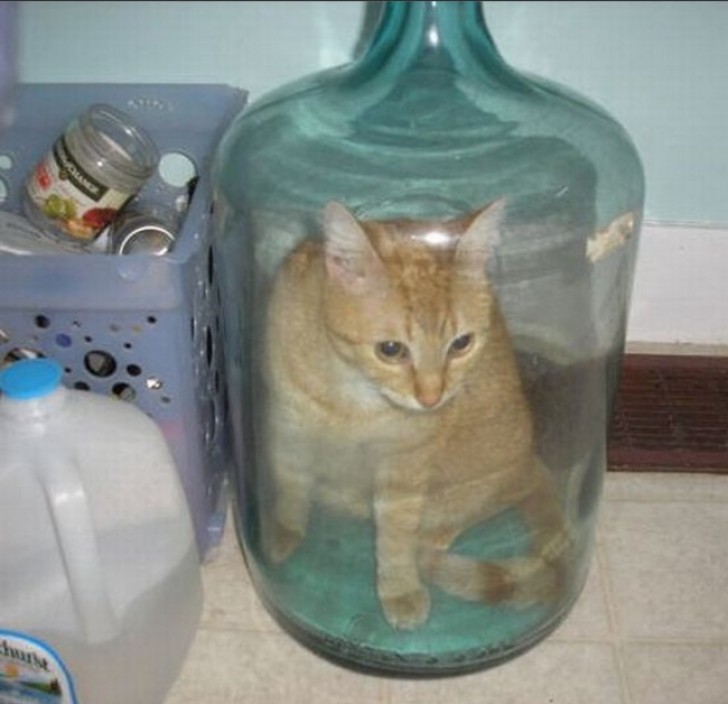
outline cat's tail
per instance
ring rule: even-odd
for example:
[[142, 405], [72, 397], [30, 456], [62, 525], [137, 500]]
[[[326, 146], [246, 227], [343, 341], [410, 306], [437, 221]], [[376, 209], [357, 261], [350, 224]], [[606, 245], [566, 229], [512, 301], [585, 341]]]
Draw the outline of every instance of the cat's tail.
[[430, 550], [421, 556], [421, 569], [425, 580], [451, 594], [465, 600], [508, 605], [524, 608], [532, 605], [558, 601], [565, 593], [568, 587], [566, 554], [568, 550], [567, 539], [555, 538], [543, 549], [529, 556], [509, 558], [500, 560], [486, 561], [442, 550]]

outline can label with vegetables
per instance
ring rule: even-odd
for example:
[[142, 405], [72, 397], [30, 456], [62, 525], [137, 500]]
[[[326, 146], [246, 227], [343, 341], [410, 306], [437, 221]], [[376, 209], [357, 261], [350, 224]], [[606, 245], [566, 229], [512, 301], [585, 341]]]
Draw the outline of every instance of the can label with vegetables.
[[87, 173], [74, 157], [62, 136], [56, 142], [52, 150], [38, 163], [27, 184], [27, 192], [44, 214], [51, 219], [70, 236], [76, 239], [91, 240], [112, 221], [119, 209], [130, 199], [133, 194], [125, 193], [100, 183]]
[[131, 116], [115, 107], [104, 103], [97, 103], [89, 106], [70, 121], [48, 151], [26, 177], [23, 206], [26, 215], [34, 224], [55, 237], [80, 243], [87, 243], [95, 239], [114, 219], [121, 208], [138, 193], [156, 170], [159, 160], [159, 152], [153, 140]]

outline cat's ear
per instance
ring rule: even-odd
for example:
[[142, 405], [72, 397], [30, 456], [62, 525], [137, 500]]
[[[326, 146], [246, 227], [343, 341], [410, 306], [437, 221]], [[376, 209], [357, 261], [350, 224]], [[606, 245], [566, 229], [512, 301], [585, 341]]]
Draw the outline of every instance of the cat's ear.
[[465, 274], [485, 276], [485, 267], [493, 246], [498, 243], [506, 203], [505, 198], [501, 197], [487, 206], [477, 213], [458, 242], [456, 253], [456, 263], [459, 270]]
[[343, 204], [331, 201], [325, 206], [323, 214], [325, 262], [328, 275], [351, 293], [359, 294], [367, 292], [372, 286], [377, 284], [382, 273], [382, 265], [363, 228], [354, 215]]

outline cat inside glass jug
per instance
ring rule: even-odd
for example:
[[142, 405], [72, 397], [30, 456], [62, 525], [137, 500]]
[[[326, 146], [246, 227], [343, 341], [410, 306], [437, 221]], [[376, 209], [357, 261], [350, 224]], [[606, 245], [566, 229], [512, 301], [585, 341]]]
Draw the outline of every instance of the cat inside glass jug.
[[625, 130], [604, 111], [566, 89], [514, 70], [501, 57], [484, 22], [482, 2], [387, 2], [367, 50], [349, 64], [304, 78], [261, 98], [233, 121], [220, 143], [214, 166], [216, 193], [214, 248], [223, 291], [225, 350], [236, 464], [233, 479], [236, 527], [257, 592], [281, 625], [316, 652], [346, 665], [383, 674], [429, 676], [457, 674], [501, 663], [542, 641], [569, 613], [584, 586], [590, 563], [606, 457], [606, 432], [618, 376], [644, 193], [640, 160]]

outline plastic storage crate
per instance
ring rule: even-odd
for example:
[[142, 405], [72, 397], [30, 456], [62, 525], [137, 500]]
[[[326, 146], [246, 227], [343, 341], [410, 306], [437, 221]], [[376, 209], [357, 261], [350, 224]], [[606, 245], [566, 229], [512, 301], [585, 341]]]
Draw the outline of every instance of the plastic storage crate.
[[123, 401], [134, 403], [159, 423], [173, 451], [192, 513], [201, 559], [209, 559], [223, 532], [228, 500], [226, 485], [231, 458], [226, 422], [227, 412], [221, 339], [221, 309], [211, 245], [212, 196], [209, 169], [214, 150], [229, 122], [245, 105], [246, 92], [224, 85], [187, 84], [20, 84], [15, 91], [13, 124], [0, 134], [0, 193], [3, 209], [20, 214], [20, 192], [25, 177], [65, 128], [66, 124], [92, 102], [106, 102], [126, 111], [153, 136], [162, 156], [159, 169], [141, 193], [171, 204], [189, 196], [188, 175], [197, 178], [174, 248], [166, 256], [89, 254], [0, 256], [0, 365], [20, 356], [52, 356], [65, 366], [65, 384], [119, 397]]

